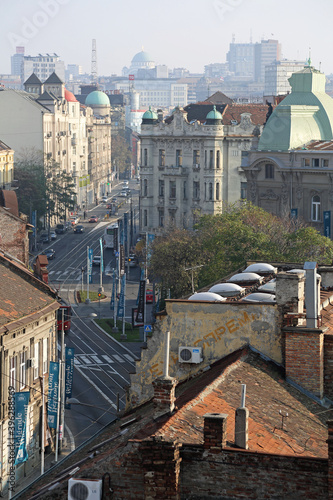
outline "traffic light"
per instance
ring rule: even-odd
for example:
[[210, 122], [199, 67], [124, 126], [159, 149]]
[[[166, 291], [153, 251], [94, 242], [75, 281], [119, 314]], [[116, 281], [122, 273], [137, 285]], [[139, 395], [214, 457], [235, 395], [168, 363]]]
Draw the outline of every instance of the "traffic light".
[[99, 292], [98, 293], [98, 297], [100, 298], [102, 294]]

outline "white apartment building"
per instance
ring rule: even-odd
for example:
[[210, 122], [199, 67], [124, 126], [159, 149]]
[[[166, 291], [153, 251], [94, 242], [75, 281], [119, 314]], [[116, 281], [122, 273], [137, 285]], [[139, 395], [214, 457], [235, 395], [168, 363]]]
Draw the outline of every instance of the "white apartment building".
[[64, 61], [61, 61], [59, 55], [55, 54], [40, 54], [37, 56], [24, 56], [22, 63], [21, 70], [21, 78], [23, 83], [34, 73], [41, 81], [45, 81], [52, 73], [56, 73], [59, 78], [65, 83], [65, 65]]
[[275, 61], [265, 67], [265, 79], [264, 96], [275, 96], [284, 95], [288, 94], [291, 90], [289, 79], [292, 74], [303, 69], [305, 64], [304, 61], [299, 61], [283, 60], [281, 61]]
[[194, 118], [193, 109], [189, 121], [186, 111], [176, 107], [171, 116], [160, 122], [156, 113], [150, 110], [144, 114], [141, 127], [140, 206], [140, 230], [159, 234], [163, 232], [165, 227], [172, 225], [177, 227], [192, 228], [199, 216], [205, 214], [217, 214], [222, 212], [223, 204], [246, 198], [246, 179], [241, 170], [242, 159], [256, 142], [266, 115], [267, 107], [260, 105], [221, 105], [222, 114], [212, 105], [202, 106], [198, 104], [195, 112], [202, 115], [202, 108], [207, 113], [202, 120]]

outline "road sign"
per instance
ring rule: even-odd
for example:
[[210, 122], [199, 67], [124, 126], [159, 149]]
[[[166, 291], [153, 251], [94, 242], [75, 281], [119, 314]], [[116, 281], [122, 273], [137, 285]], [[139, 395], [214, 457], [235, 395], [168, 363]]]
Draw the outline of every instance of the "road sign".
[[145, 325], [144, 328], [144, 332], [147, 333], [152, 333], [152, 325]]

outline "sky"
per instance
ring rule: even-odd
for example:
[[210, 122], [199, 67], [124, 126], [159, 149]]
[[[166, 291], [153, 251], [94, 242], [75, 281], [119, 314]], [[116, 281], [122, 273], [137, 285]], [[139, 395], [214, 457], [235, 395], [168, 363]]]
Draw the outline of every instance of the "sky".
[[66, 64], [80, 64], [87, 73], [91, 72], [92, 39], [96, 39], [98, 75], [120, 74], [123, 66], [129, 66], [133, 56], [144, 48], [156, 64], [165, 64], [171, 69], [183, 66], [192, 72], [203, 73], [205, 64], [225, 62], [233, 34], [236, 42], [258, 42], [262, 39], [278, 39], [282, 46], [282, 56], [286, 59], [306, 60], [311, 53], [312, 65], [326, 74], [333, 73], [332, 41], [333, 33], [331, 22], [333, 15], [333, 4], [331, 0], [228, 0], [36, 0], [1, 0], [0, 74], [10, 74], [10, 58], [15, 52], [15, 46], [25, 45], [25, 54], [34, 56], [40, 53], [57, 53]]

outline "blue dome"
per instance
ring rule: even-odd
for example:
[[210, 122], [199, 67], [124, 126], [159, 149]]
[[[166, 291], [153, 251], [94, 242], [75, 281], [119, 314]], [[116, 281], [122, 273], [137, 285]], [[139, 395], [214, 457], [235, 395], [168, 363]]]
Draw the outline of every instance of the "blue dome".
[[222, 116], [220, 112], [216, 110], [216, 106], [214, 104], [213, 110], [212, 110], [207, 114], [206, 119], [207, 120], [222, 120]]
[[104, 92], [98, 91], [93, 91], [86, 97], [85, 104], [87, 106], [109, 106], [110, 102], [108, 97]]
[[138, 53], [133, 57], [132, 62], [133, 63], [142, 63], [153, 62], [153, 60], [150, 55], [150, 54], [142, 50], [142, 51]]

